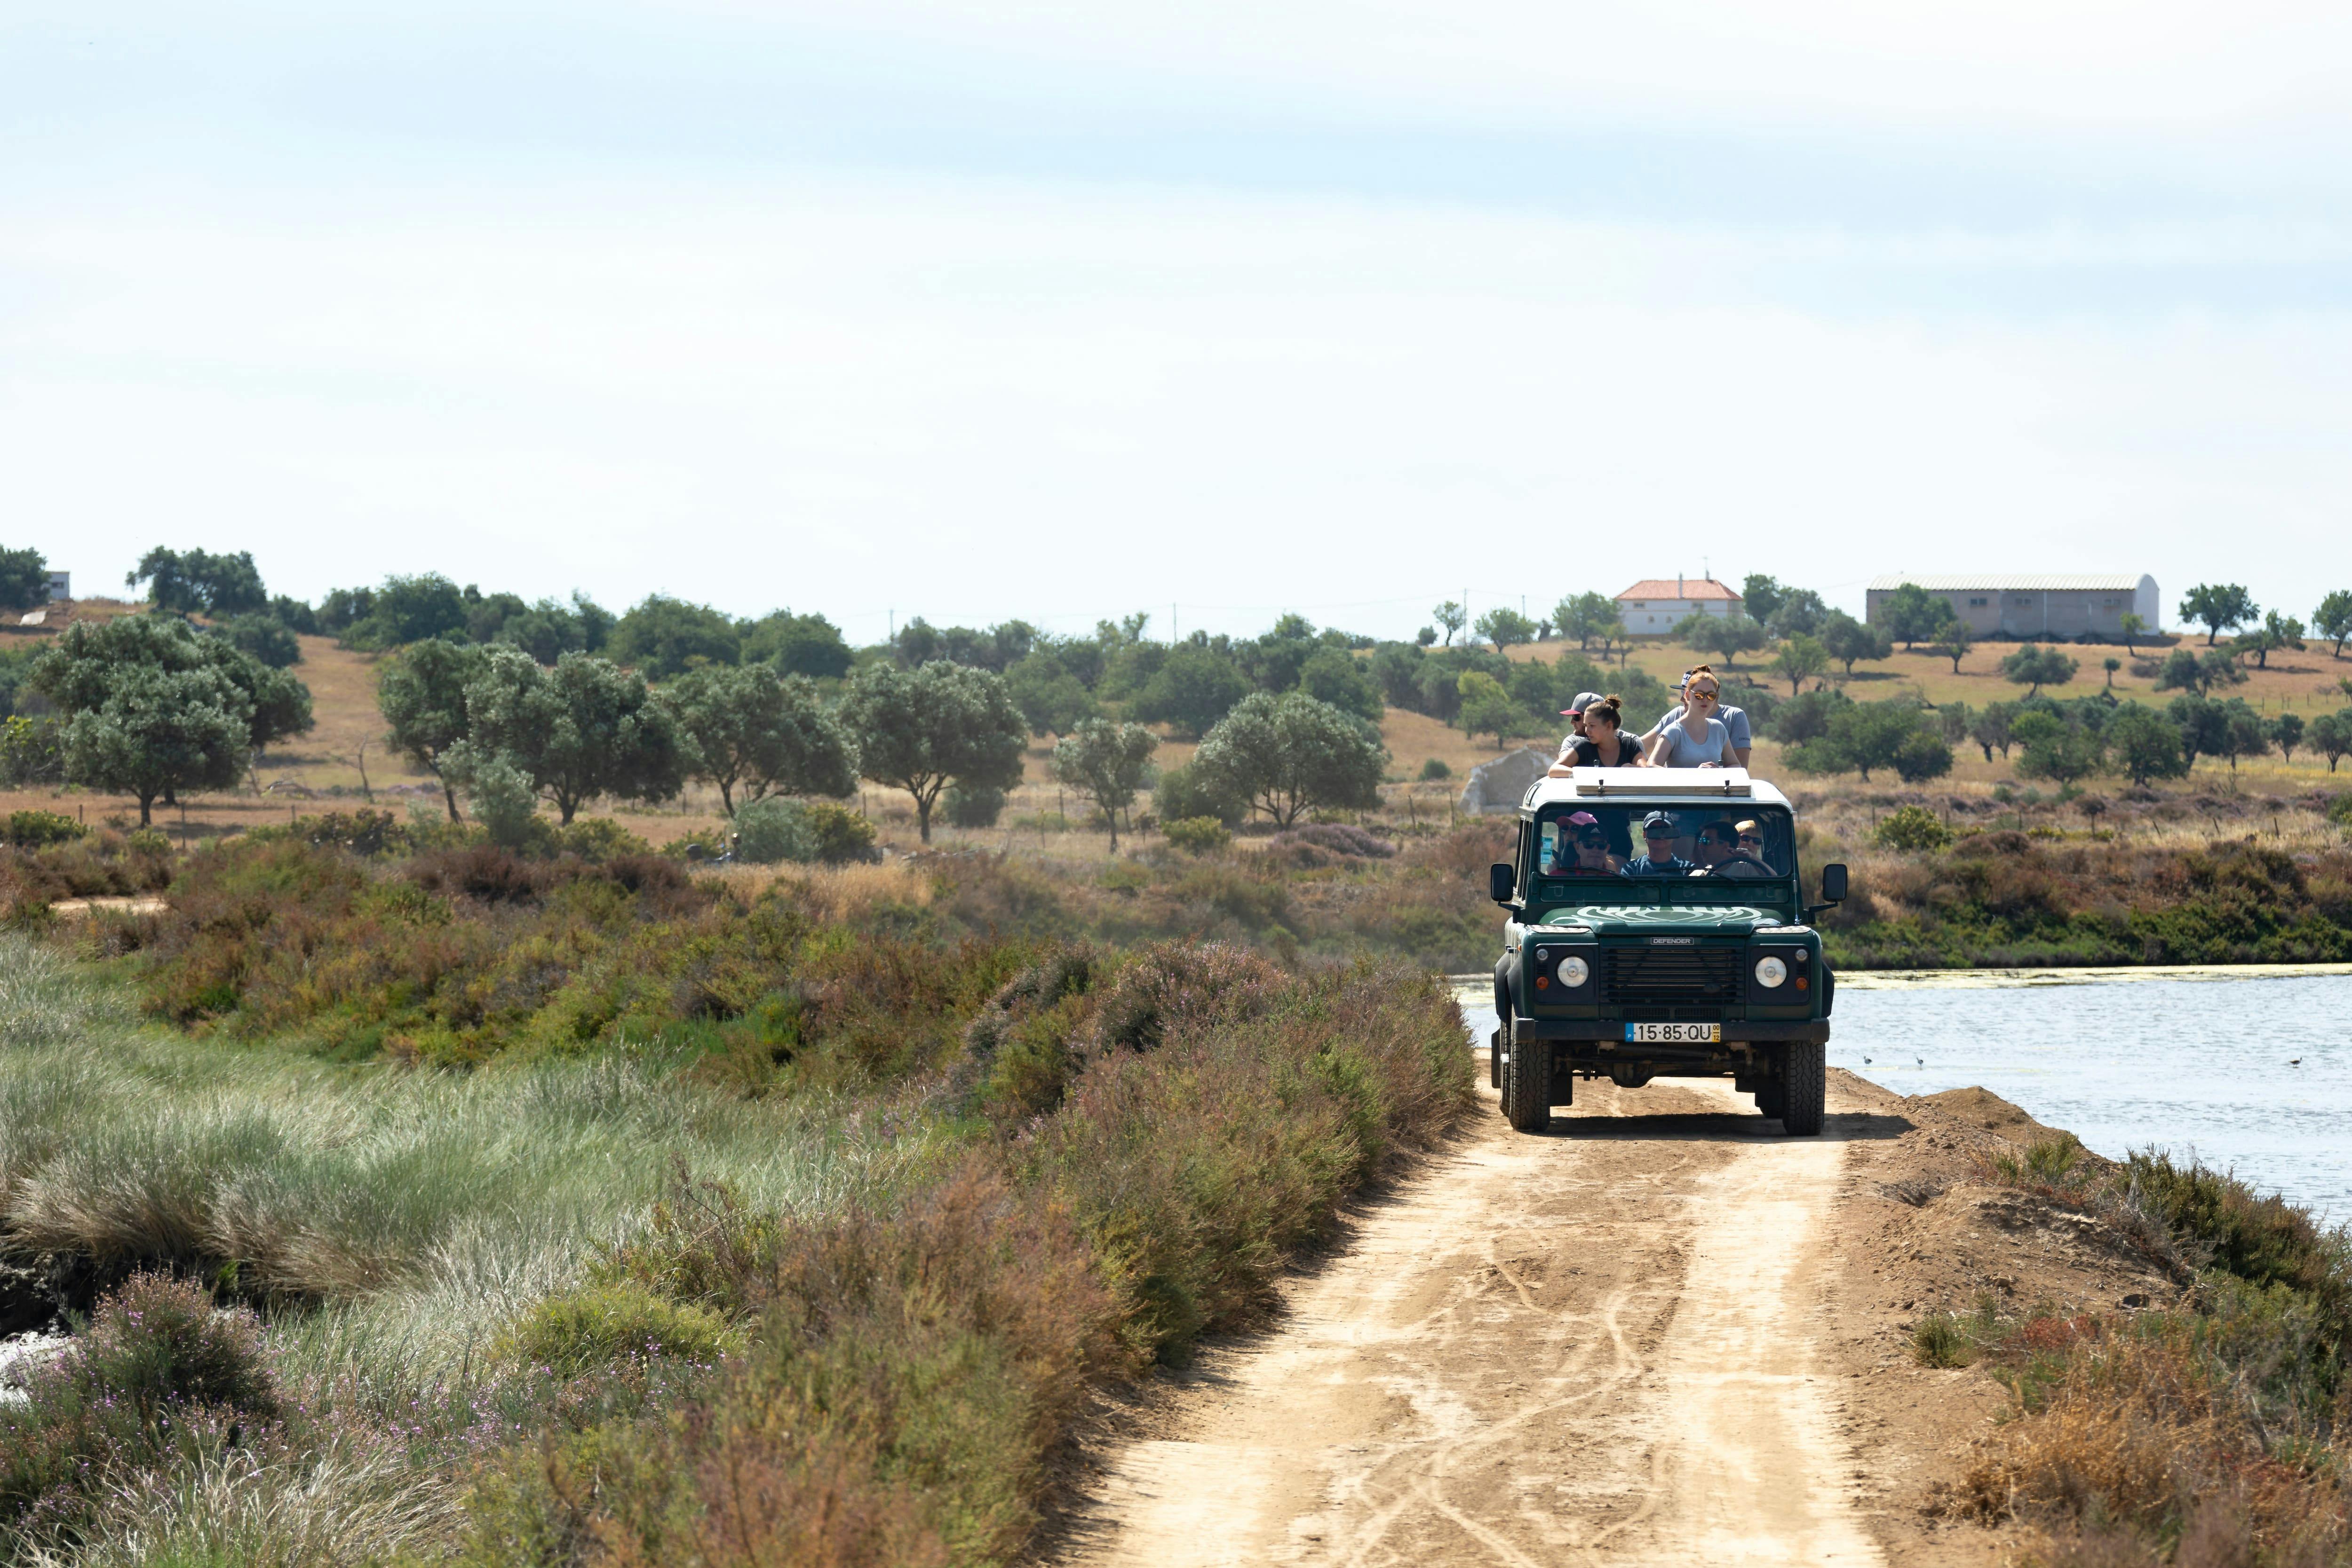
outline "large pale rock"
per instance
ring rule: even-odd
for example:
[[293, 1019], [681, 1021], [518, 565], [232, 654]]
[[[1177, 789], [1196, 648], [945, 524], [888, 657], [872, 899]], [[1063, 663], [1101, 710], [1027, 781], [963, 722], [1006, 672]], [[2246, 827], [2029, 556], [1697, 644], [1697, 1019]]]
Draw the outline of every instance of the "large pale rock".
[[1554, 760], [1553, 753], [1523, 747], [1473, 768], [1460, 800], [1460, 809], [1465, 815], [1515, 812], [1529, 786], [1545, 775]]

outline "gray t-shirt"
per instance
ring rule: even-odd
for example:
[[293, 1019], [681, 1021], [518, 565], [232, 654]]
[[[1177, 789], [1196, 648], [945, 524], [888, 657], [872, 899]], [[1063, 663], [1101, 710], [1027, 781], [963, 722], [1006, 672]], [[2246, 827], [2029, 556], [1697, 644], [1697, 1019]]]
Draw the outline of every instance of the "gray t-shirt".
[[[1749, 720], [1743, 708], [1735, 706], [1718, 707], [1716, 717], [1727, 727], [1733, 746], [1739, 749], [1752, 749], [1752, 733]], [[1678, 706], [1668, 710], [1650, 733], [1654, 736], [1681, 716], [1685, 710]]]
[[1722, 762], [1730, 733], [1725, 722], [1713, 716], [1703, 721], [1705, 729], [1697, 729], [1688, 716], [1680, 716], [1666, 724], [1660, 732], [1666, 744], [1663, 758], [1665, 767], [1690, 768]]

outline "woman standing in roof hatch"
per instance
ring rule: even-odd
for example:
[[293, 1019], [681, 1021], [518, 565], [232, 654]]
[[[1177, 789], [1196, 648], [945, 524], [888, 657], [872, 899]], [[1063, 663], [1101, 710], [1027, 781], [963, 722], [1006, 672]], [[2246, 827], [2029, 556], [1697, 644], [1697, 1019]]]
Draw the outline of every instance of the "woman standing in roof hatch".
[[1570, 737], [1548, 773], [1552, 777], [1568, 777], [1574, 767], [1636, 767], [1648, 765], [1638, 742], [1622, 733], [1622, 701], [1616, 695], [1583, 701], [1580, 710], [1570, 710], [1580, 717], [1582, 737]]

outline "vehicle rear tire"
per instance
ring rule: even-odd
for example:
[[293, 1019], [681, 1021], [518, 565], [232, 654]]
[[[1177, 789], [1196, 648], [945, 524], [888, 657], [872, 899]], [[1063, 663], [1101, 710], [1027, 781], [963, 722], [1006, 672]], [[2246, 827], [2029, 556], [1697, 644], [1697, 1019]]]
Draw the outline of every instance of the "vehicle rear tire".
[[1499, 1090], [1502, 1083], [1502, 1064], [1507, 1049], [1505, 1030], [1499, 1028], [1491, 1034], [1489, 1044], [1490, 1071], [1490, 1086]]
[[1769, 1080], [1758, 1084], [1753, 1092], [1755, 1104], [1759, 1114], [1770, 1119], [1780, 1119], [1785, 1106], [1785, 1086], [1780, 1080]]
[[1814, 1136], [1822, 1133], [1824, 1118], [1826, 1066], [1824, 1043], [1791, 1042], [1785, 1049], [1779, 1114], [1787, 1134]]
[[1502, 1087], [1503, 1107], [1507, 1122], [1516, 1131], [1538, 1134], [1548, 1127], [1550, 1116], [1551, 1045], [1546, 1040], [1514, 1040], [1505, 1070]]

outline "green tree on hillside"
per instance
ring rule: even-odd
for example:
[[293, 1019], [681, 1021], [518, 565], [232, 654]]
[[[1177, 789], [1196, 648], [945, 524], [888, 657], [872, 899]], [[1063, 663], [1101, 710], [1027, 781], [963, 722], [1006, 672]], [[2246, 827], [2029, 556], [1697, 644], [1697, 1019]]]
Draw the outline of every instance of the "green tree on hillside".
[[1148, 723], [1166, 722], [1187, 737], [1202, 736], [1250, 692], [1250, 683], [1233, 662], [1202, 642], [1187, 642], [1168, 652], [1156, 673], [1146, 682], [1130, 706], [1134, 717]]
[[434, 638], [410, 646], [383, 665], [378, 675], [378, 707], [387, 725], [390, 746], [431, 773], [442, 783], [450, 821], [460, 821], [454, 780], [444, 766], [448, 753], [470, 736], [466, 703], [467, 687], [481, 673], [484, 654], [480, 649]]
[[2310, 745], [2327, 759], [2329, 773], [2336, 773], [2339, 758], [2352, 752], [2352, 710], [2341, 710], [2315, 717], [2309, 726], [2307, 737]]
[[[310, 692], [288, 672], [269, 668], [220, 637], [200, 634], [186, 622], [164, 615], [138, 615], [76, 624], [35, 660], [28, 683], [50, 700], [68, 719], [63, 742], [68, 780], [138, 796], [145, 823], [153, 800], [175, 800], [178, 790], [227, 788], [266, 746], [313, 727]], [[236, 722], [235, 768], [219, 761], [222, 715]], [[151, 747], [152, 756], [136, 756], [140, 747]]]
[[1792, 697], [1799, 694], [1803, 682], [1827, 673], [1832, 662], [1829, 651], [1817, 638], [1801, 634], [1789, 638], [1777, 651], [1770, 666], [1775, 677], [1790, 681]]
[[1067, 668], [1055, 652], [1041, 647], [1007, 670], [1004, 677], [1009, 694], [1034, 736], [1071, 734], [1078, 725], [1098, 715], [1097, 700], [1082, 681]]
[[1474, 630], [1499, 652], [1510, 646], [1535, 641], [1536, 623], [1517, 611], [1499, 606], [1477, 617]]
[[712, 608], [658, 594], [651, 595], [621, 617], [606, 644], [606, 654], [614, 664], [635, 669], [648, 681], [667, 681], [702, 665], [734, 665], [740, 657], [740, 633], [733, 620]]
[[2200, 584], [2189, 591], [2179, 603], [2179, 612], [2184, 619], [2208, 626], [2210, 646], [2215, 644], [2220, 630], [2231, 629], [2252, 621], [2260, 611], [2246, 589], [2237, 584]]
[[271, 613], [239, 614], [211, 629], [218, 636], [270, 668], [282, 670], [302, 661], [299, 643], [294, 632]]
[[1820, 593], [1809, 589], [1790, 588], [1782, 590], [1775, 608], [1769, 616], [1758, 615], [1751, 605], [1748, 612], [1766, 624], [1773, 635], [1785, 638], [1800, 635], [1819, 636], [1832, 613]]
[[1468, 621], [1468, 613], [1459, 602], [1449, 600], [1439, 604], [1432, 612], [1433, 620], [1444, 630], [1444, 644], [1450, 647], [1455, 635], [1460, 632]]
[[845, 730], [821, 703], [814, 684], [803, 675], [780, 675], [768, 664], [740, 666], [706, 665], [688, 671], [668, 687], [668, 696], [690, 753], [688, 772], [719, 787], [726, 812], [735, 815], [739, 789], [745, 803], [772, 794], [845, 797], [856, 792], [857, 773], [851, 744]]
[[2254, 653], [2258, 668], [2266, 668], [2268, 653], [2282, 649], [2302, 651], [2305, 648], [2304, 622], [2273, 610], [2266, 613], [2262, 623], [2234, 643], [2231, 652], [2241, 657], [2249, 653]]
[[2144, 619], [2136, 613], [2126, 612], [2119, 619], [2119, 632], [2127, 655], [2133, 652], [2136, 640], [2147, 632], [2147, 624]]
[[2105, 747], [2102, 736], [2079, 724], [2070, 724], [2050, 712], [2035, 709], [2021, 714], [2014, 723], [2012, 734], [2021, 749], [2015, 768], [2020, 776], [2068, 785], [2093, 775], [2105, 765]]
[[1052, 758], [1055, 777], [1092, 801], [1104, 813], [1108, 825], [1110, 852], [1116, 852], [1119, 812], [1129, 808], [1149, 777], [1150, 760], [1159, 743], [1158, 737], [1141, 725], [1095, 718], [1085, 721], [1057, 743]]
[[1276, 695], [1258, 692], [1242, 700], [1202, 740], [1192, 767], [1213, 792], [1242, 799], [1266, 811], [1280, 827], [1287, 827], [1310, 809], [1369, 809], [1379, 804], [1379, 786], [1388, 756], [1370, 727], [1301, 692]]
[[1968, 739], [1981, 747], [1986, 762], [1990, 763], [1997, 747], [2003, 759], [2007, 758], [2014, 740], [2013, 727], [2020, 712], [2019, 704], [1998, 701], [1987, 705], [1973, 716], [1968, 728]]
[[1832, 612], [1820, 632], [1820, 639], [1832, 656], [1843, 665], [1847, 675], [1851, 677], [1856, 662], [1883, 660], [1892, 655], [1892, 641], [1885, 632], [1842, 612]]
[[950, 783], [971, 789], [1010, 789], [1021, 781], [1026, 726], [1000, 675], [945, 661], [933, 661], [910, 670], [888, 664], [874, 664], [853, 674], [841, 711], [866, 777], [907, 790], [915, 802], [920, 840], [928, 844], [933, 808]]
[[674, 798], [682, 785], [689, 754], [670, 705], [652, 692], [642, 676], [596, 654], [566, 653], [551, 670], [516, 648], [488, 649], [465, 695], [470, 737], [443, 758], [460, 778], [493, 758], [515, 768], [569, 826], [583, 805], [601, 797], [654, 801]]
[[[389, 650], [435, 638], [469, 635], [467, 606], [464, 591], [454, 581], [436, 572], [409, 576], [389, 576], [377, 590], [364, 591], [366, 612], [345, 628], [341, 640], [351, 647], [365, 651]], [[360, 601], [355, 596], [352, 607], [356, 609]], [[322, 627], [329, 617], [322, 613]]]
[[67, 723], [63, 734], [64, 769], [67, 780], [89, 789], [134, 796], [139, 803], [141, 826], [150, 826], [154, 801], [178, 793], [233, 789], [244, 773], [248, 757], [249, 703], [218, 669], [166, 670], [152, 664], [126, 667], [98, 705], [79, 711]]
[[1787, 591], [1771, 575], [1758, 573], [1748, 575], [1743, 581], [1741, 592], [1742, 606], [1746, 613], [1760, 623], [1769, 623], [1780, 605]]
[[1812, 774], [1858, 772], [1865, 783], [1874, 768], [1892, 768], [1907, 782], [1919, 782], [1948, 773], [1952, 760], [1951, 749], [1920, 707], [1906, 700], [1847, 704], [1830, 709], [1825, 734], [1790, 746], [1783, 756], [1795, 771]]
[[1675, 637], [1687, 646], [1720, 658], [1726, 670], [1736, 668], [1736, 659], [1740, 653], [1762, 648], [1769, 640], [1764, 628], [1750, 618], [1736, 611], [1727, 615], [1715, 615], [1696, 611], [1685, 617], [1675, 628]]
[[1973, 632], [1965, 622], [1956, 614], [1951, 614], [1937, 631], [1928, 651], [1937, 656], [1948, 659], [1956, 675], [1960, 674], [1960, 664], [1973, 643]]
[[48, 601], [48, 568], [44, 553], [35, 548], [0, 549], [0, 609], [23, 612], [37, 609]]
[[1499, 748], [1510, 737], [1535, 733], [1534, 723], [1524, 706], [1514, 699], [1501, 682], [1484, 671], [1471, 670], [1458, 675], [1456, 685], [1460, 701], [1456, 722], [1467, 737], [1492, 733]]
[[741, 631], [739, 657], [743, 664], [768, 664], [784, 674], [800, 674], [819, 679], [846, 677], [854, 664], [853, 655], [839, 630], [822, 613], [795, 614], [787, 610], [776, 612], [746, 624]]
[[2001, 659], [2000, 668], [2004, 677], [2013, 684], [2030, 686], [2028, 696], [2038, 695], [2042, 685], [2064, 685], [2072, 682], [2079, 669], [2079, 661], [2053, 648], [2046, 648], [2029, 643], [2016, 652]]
[[2137, 786], [2146, 786], [2151, 779], [2177, 778], [2188, 772], [2188, 760], [2182, 754], [2180, 728], [2137, 702], [2125, 702], [2108, 720], [2102, 735], [2117, 768]]
[[2315, 633], [2334, 643], [2334, 657], [2342, 658], [2346, 642], [2352, 639], [2352, 591], [2336, 591], [2327, 594], [2315, 612], [2312, 625]]
[[2288, 710], [2272, 719], [2268, 727], [2268, 738], [2278, 749], [2283, 758], [2291, 762], [2293, 751], [2304, 742], [2306, 733], [2305, 722], [2301, 716]]
[[2111, 655], [2102, 659], [2102, 667], [2105, 675], [2105, 689], [2113, 691], [2115, 675], [2123, 669], [2123, 659]]
[[1903, 643], [1907, 652], [1916, 643], [1935, 637], [1953, 612], [1948, 601], [1915, 582], [1899, 585], [1881, 604], [1877, 622], [1889, 637]]
[[198, 549], [182, 552], [158, 547], [148, 551], [124, 580], [128, 588], [149, 582], [149, 601], [156, 609], [184, 613], [221, 617], [268, 611], [268, 596], [249, 551], [217, 555]]
[[1300, 668], [1296, 688], [1377, 726], [1385, 711], [1381, 694], [1362, 663], [1348, 651], [1328, 646], [1318, 650]]

